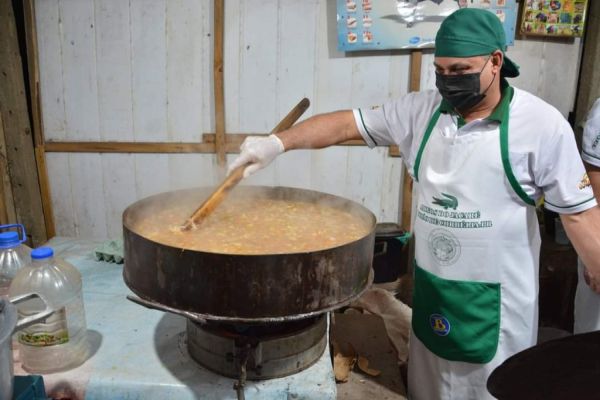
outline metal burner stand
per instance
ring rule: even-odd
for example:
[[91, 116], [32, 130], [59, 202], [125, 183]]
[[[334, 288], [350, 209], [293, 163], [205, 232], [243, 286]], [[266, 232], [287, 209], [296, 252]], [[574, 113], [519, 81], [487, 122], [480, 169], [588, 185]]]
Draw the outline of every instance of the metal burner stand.
[[190, 356], [201, 365], [212, 371], [225, 376], [239, 379], [234, 387], [240, 400], [244, 398], [243, 390], [246, 380], [260, 380], [278, 378], [294, 374], [309, 367], [319, 360], [327, 344], [327, 316], [324, 314], [320, 316], [304, 320], [272, 324], [248, 325], [236, 325], [217, 323], [200, 323], [187, 319], [187, 345]]

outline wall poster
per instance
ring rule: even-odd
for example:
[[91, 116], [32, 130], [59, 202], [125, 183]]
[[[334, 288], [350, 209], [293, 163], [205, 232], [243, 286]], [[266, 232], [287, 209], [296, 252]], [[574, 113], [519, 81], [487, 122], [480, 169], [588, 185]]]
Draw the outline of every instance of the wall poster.
[[520, 33], [526, 35], [532, 35], [562, 37], [582, 37], [586, 18], [587, 0], [524, 0], [523, 5], [522, 16], [520, 24]]
[[337, 0], [337, 18], [338, 50], [347, 52], [352, 51], [420, 48], [433, 48], [436, 33], [445, 17], [460, 8], [472, 7], [486, 9], [498, 16], [505, 28], [507, 45], [513, 45], [518, 8], [515, 0], [353, 0]]

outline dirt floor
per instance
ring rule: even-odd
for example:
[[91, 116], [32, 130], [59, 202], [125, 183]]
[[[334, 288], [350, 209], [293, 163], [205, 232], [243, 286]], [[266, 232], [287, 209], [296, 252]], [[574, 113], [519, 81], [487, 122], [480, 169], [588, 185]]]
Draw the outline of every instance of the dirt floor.
[[355, 365], [346, 382], [337, 384], [337, 398], [341, 400], [395, 400], [406, 399], [406, 391], [401, 372], [397, 362], [395, 353], [387, 337], [382, 319], [376, 316], [366, 314], [352, 313], [343, 314], [335, 312], [331, 327], [331, 339], [336, 341], [342, 345], [351, 344], [357, 354], [369, 360], [369, 367], [382, 372], [379, 376], [371, 376], [363, 372]]

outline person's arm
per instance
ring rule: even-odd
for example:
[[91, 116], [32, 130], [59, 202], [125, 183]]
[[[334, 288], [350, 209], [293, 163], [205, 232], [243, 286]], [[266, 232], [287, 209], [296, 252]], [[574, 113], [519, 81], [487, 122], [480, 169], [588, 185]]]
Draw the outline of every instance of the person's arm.
[[[597, 293], [600, 293], [600, 271], [594, 265], [594, 259], [596, 263], [600, 263], [600, 252], [596, 250], [600, 248], [600, 235], [594, 232], [594, 226], [600, 227], [600, 208], [597, 206], [582, 213], [588, 215], [564, 216], [561, 215], [561, 219], [569, 236], [585, 266], [584, 273], [584, 277], [587, 285]], [[595, 166], [588, 163], [584, 163], [594, 194], [600, 205], [600, 167]], [[598, 252], [599, 254], [593, 255], [594, 252]], [[591, 232], [586, 234], [586, 230]], [[581, 220], [579, 219], [583, 219], [583, 225]], [[593, 260], [586, 260], [589, 258]], [[592, 238], [592, 240], [587, 239]]]
[[240, 148], [240, 154], [229, 167], [229, 173], [240, 166], [248, 164], [244, 171], [245, 177], [270, 164], [277, 156], [286, 151], [297, 149], [319, 149], [351, 140], [362, 139], [369, 147], [394, 145], [398, 145], [402, 154], [408, 154], [411, 149], [413, 132], [420, 132], [425, 130], [429, 119], [439, 104], [440, 98], [438, 91], [427, 91], [423, 92], [413, 92], [378, 106], [339, 111], [313, 116], [285, 131], [267, 136], [248, 136]]
[[595, 206], [582, 212], [573, 214], [560, 214], [561, 221], [570, 240], [587, 269], [588, 286], [596, 292], [600, 294], [600, 207]]
[[[582, 141], [582, 156], [589, 181], [598, 204], [600, 204], [600, 154], [598, 146], [598, 140], [600, 137], [600, 97], [595, 102], [587, 117], [584, 129]], [[587, 267], [584, 267], [584, 277], [587, 284], [594, 290], [599, 293], [600, 281], [600, 276], [589, 272]]]
[[575, 142], [573, 131], [568, 123], [562, 116], [549, 114], [547, 118], [540, 121], [540, 129], [545, 132], [543, 142], [538, 142], [539, 150], [539, 156], [533, 162], [536, 177], [536, 181], [543, 190], [545, 198], [544, 203], [545, 208], [560, 214], [561, 221], [569, 238], [583, 263], [587, 265], [594, 281], [591, 286], [593, 290], [600, 290], [600, 259], [600, 211], [590, 184], [586, 177], [586, 171]]
[[348, 110], [317, 115], [299, 123], [287, 130], [275, 135], [281, 140], [285, 151], [296, 149], [317, 149], [326, 147], [350, 140], [362, 138], [355, 122], [352, 111]]
[[244, 171], [244, 178], [271, 163], [277, 156], [286, 151], [297, 149], [316, 149], [331, 146], [349, 140], [362, 138], [355, 122], [352, 111], [348, 110], [316, 115], [280, 133], [263, 136], [248, 137], [242, 144], [240, 155], [229, 165], [228, 173], [245, 164], [250, 164]]
[[[565, 214], [560, 215], [562, 223], [569, 237], [584, 265], [585, 265], [584, 276], [586, 283], [591, 289], [600, 294], [600, 207], [596, 206], [581, 213], [573, 214], [569, 215]], [[584, 162], [588, 177], [595, 196], [600, 205], [600, 167]]]
[[[587, 172], [593, 191], [598, 203], [600, 204], [600, 167], [584, 162]], [[598, 293], [600, 293], [600, 275], [594, 275], [589, 273], [588, 269], [584, 266], [584, 277], [587, 284], [589, 286]]]

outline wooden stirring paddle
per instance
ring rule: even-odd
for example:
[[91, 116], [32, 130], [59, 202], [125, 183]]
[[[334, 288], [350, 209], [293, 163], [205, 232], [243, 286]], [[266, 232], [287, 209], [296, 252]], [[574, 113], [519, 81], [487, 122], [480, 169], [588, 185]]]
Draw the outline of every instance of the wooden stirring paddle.
[[[229, 175], [209, 197], [204, 202], [181, 227], [181, 230], [189, 230], [201, 224], [215, 209], [225, 198], [229, 191], [239, 183], [242, 179], [245, 168], [250, 165], [249, 163], [239, 167], [232, 171]], [[271, 134], [280, 132], [291, 127], [306, 110], [309, 106], [310, 102], [307, 98], [303, 98], [279, 123], [270, 133]]]

